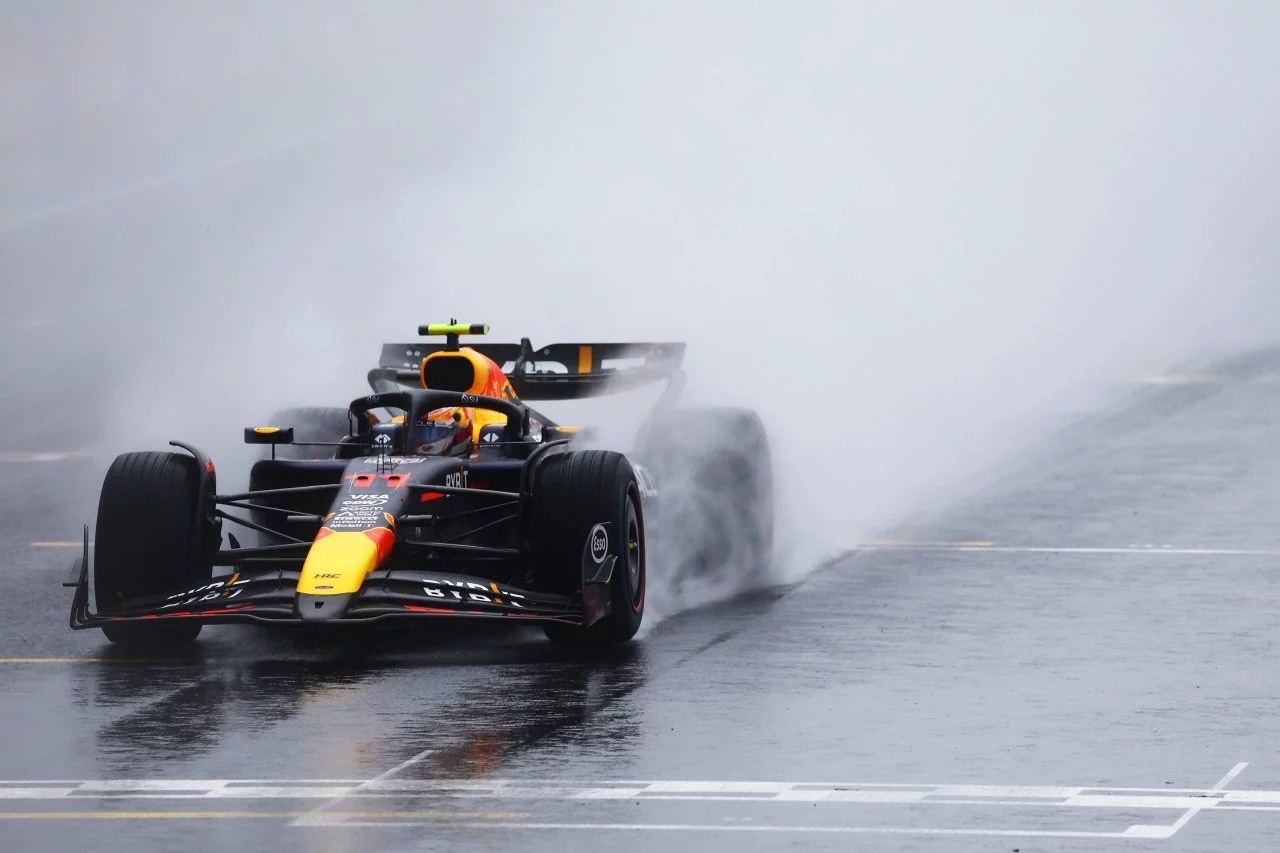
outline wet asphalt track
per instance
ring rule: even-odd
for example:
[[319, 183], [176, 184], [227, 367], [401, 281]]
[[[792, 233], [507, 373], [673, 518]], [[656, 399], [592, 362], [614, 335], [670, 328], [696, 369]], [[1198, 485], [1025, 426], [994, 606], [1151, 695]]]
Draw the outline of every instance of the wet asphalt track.
[[75, 552], [56, 543], [75, 538], [81, 520], [55, 499], [67, 483], [94, 492], [103, 460], [0, 457], [0, 555], [5, 566], [0, 681], [0, 851], [392, 851], [416, 849], [585, 849], [1043, 851], [1091, 850], [1268, 851], [1280, 849], [1280, 678], [1276, 673], [1280, 492], [1280, 356], [1270, 354], [1220, 366], [1210, 378], [1142, 390], [1128, 406], [1065, 431], [977, 497], [892, 536], [898, 544], [852, 551], [799, 585], [676, 616], [627, 651], [601, 659], [565, 658], [534, 632], [359, 636], [326, 645], [239, 627], [207, 629], [198, 653], [173, 662], [116, 660], [99, 635], [65, 628], [70, 592], [57, 585]]

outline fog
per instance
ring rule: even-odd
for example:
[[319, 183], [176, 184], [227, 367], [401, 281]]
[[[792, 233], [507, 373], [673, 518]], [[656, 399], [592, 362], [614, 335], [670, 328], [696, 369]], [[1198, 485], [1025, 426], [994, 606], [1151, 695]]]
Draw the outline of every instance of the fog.
[[[1275, 247], [1280, 6], [1269, 2], [568, 3], [7, 2], [0, 5], [0, 181], [0, 274], [5, 296], [3, 406], [15, 444], [114, 453], [185, 437], [210, 451], [233, 483], [251, 457], [240, 431], [285, 404], [342, 404], [361, 393], [382, 341], [412, 338], [420, 321], [488, 322], [497, 341], [687, 340], [688, 401], [758, 407], [771, 431], [779, 492], [779, 578], [798, 578], [821, 558], [953, 499], [972, 478], [1030, 446], [1063, 418], [1106, 402], [1134, 379], [1203, 356], [1275, 339]], [[624, 428], [635, 401], [603, 399], [570, 414]]]

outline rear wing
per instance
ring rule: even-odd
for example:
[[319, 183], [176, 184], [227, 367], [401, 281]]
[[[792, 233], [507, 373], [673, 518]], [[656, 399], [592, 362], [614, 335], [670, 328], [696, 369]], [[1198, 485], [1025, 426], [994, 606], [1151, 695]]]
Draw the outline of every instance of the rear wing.
[[[519, 344], [470, 342], [465, 345], [498, 363], [520, 398], [526, 400], [566, 400], [622, 392], [650, 382], [683, 379], [681, 369], [687, 344], [675, 342], [558, 343], [535, 349], [525, 337]], [[383, 344], [378, 369], [369, 372], [369, 380], [376, 390], [386, 389], [389, 382], [420, 387], [419, 369], [423, 358], [434, 352], [445, 350], [457, 344], [413, 342]]]

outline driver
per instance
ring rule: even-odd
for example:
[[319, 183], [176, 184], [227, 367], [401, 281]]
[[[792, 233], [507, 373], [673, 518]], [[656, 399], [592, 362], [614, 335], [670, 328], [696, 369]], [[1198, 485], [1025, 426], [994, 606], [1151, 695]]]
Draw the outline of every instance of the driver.
[[432, 410], [415, 424], [413, 434], [413, 447], [417, 453], [427, 455], [454, 456], [469, 456], [473, 448], [473, 413], [471, 409], [463, 407], [455, 407]]

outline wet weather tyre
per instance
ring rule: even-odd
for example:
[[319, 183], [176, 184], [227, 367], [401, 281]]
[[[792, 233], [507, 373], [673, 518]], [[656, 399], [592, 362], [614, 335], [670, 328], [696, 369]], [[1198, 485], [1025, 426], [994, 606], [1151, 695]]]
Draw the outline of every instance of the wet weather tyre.
[[534, 481], [532, 550], [535, 558], [536, 581], [540, 589], [569, 596], [582, 592], [584, 549], [597, 524], [607, 523], [608, 540], [607, 553], [616, 557], [609, 585], [611, 612], [587, 628], [553, 623], [543, 628], [548, 638], [554, 642], [594, 646], [627, 642], [636, 634], [643, 620], [647, 581], [643, 507], [636, 476], [627, 458], [618, 452], [592, 449], [560, 453], [541, 461]]
[[[165, 452], [136, 452], [118, 455], [105, 476], [99, 500], [92, 565], [96, 606], [99, 613], [110, 612], [138, 598], [193, 588], [209, 581], [213, 566], [203, 557], [199, 513], [199, 479], [195, 460], [190, 456]], [[160, 648], [194, 642], [201, 630], [201, 624], [183, 621], [162, 622], [103, 625], [104, 635], [114, 643]]]
[[[349, 435], [351, 427], [347, 408], [327, 407], [303, 407], [282, 410], [274, 414], [269, 423], [273, 426], [294, 428], [294, 445], [283, 445], [275, 447], [275, 459], [330, 459], [335, 457], [338, 448], [324, 445], [308, 446], [304, 442], [337, 442]], [[270, 457], [270, 448], [264, 450], [264, 456]]]

